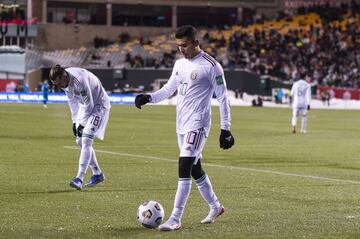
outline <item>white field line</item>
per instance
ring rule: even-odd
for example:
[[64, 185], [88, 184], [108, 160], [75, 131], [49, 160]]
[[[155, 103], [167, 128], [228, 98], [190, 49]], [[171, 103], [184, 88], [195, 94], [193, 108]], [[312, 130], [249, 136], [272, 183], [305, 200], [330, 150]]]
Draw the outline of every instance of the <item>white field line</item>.
[[[331, 181], [341, 183], [360, 184], [360, 181], [352, 180], [340, 179], [318, 176], [302, 174], [293, 173], [289, 173], [277, 171], [261, 169], [250, 168], [234, 166], [225, 165], [208, 163], [202, 163], [202, 165], [205, 165], [211, 167], [223, 168], [233, 170], [249, 171], [251, 172], [271, 174], [283, 176], [296, 177], [306, 178], [310, 179], [326, 181]], [[177, 162], [177, 160], [159, 157], [150, 156], [144, 155], [132, 154], [115, 152], [102, 150], [96, 150], [96, 152], [112, 155], [124, 156], [138, 158], [156, 160], [171, 162]], [[79, 150], [79, 147], [73, 146], [64, 146], [64, 148], [68, 149]]]

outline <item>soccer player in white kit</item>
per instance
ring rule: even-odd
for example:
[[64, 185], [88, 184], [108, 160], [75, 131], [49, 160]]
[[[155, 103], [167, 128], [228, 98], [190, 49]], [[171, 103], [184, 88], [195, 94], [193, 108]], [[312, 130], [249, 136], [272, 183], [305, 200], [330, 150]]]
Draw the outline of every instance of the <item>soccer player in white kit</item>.
[[92, 73], [82, 68], [73, 67], [65, 68], [57, 65], [50, 70], [49, 77], [53, 84], [62, 89], [68, 97], [68, 101], [70, 108], [73, 125], [72, 126], [73, 132], [76, 137], [76, 143], [80, 146], [81, 150], [79, 161], [79, 166], [77, 176], [70, 181], [70, 186], [79, 190], [83, 188], [83, 181], [88, 168], [90, 165], [93, 175], [85, 186], [91, 187], [105, 180], [105, 177], [99, 166], [93, 146], [93, 141], [94, 137], [103, 140], [109, 116], [109, 112], [111, 107], [109, 98], [99, 79]]
[[301, 130], [300, 132], [305, 134], [306, 132], [307, 120], [307, 114], [310, 109], [311, 93], [311, 85], [306, 81], [302, 79], [300, 79], [294, 83], [291, 90], [291, 94], [293, 102], [293, 114], [291, 124], [292, 122], [292, 131], [295, 135], [296, 131], [297, 120], [300, 114], [302, 117], [301, 126]]
[[141, 94], [136, 97], [135, 102], [136, 107], [141, 109], [141, 105], [148, 103], [157, 103], [169, 97], [177, 90], [178, 96], [176, 110], [176, 130], [178, 137], [178, 145], [180, 150], [179, 163], [179, 175], [178, 186], [174, 202], [174, 207], [170, 217], [166, 222], [159, 226], [159, 229], [165, 231], [173, 231], [181, 228], [181, 220], [186, 203], [189, 196], [192, 183], [191, 176], [194, 178], [201, 195], [208, 204], [210, 209], [209, 214], [200, 222], [204, 224], [213, 223], [217, 217], [224, 213], [225, 209], [220, 203], [214, 192], [209, 178], [202, 168], [201, 164], [202, 152], [207, 138], [209, 134], [211, 123], [211, 99], [214, 92], [219, 103], [221, 118], [221, 124], [220, 147], [224, 149], [231, 148], [234, 143], [234, 139], [230, 131], [230, 107], [227, 95], [227, 89], [223, 70], [221, 66], [216, 60], [200, 49], [199, 41], [197, 38], [197, 31], [193, 26], [187, 25], [177, 29], [175, 36], [177, 45], [184, 58], [180, 59], [176, 61], [170, 78], [167, 83], [159, 90], [150, 94]]

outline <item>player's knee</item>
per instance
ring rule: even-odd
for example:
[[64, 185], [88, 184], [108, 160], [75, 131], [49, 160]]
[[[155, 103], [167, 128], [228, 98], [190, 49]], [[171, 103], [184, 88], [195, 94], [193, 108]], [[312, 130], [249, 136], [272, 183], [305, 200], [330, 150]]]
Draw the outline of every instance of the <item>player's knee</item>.
[[192, 168], [195, 158], [196, 157], [180, 157], [179, 160], [179, 178], [190, 178], [190, 176]]
[[80, 146], [81, 149], [82, 146], [82, 138], [81, 137], [77, 137], [76, 140], [76, 144]]
[[195, 180], [196, 180], [202, 177], [205, 173], [202, 168], [200, 161], [197, 164], [192, 166], [191, 175]]
[[91, 147], [93, 143], [93, 139], [86, 137], [81, 137], [81, 141], [82, 147], [86, 148], [87, 147]]

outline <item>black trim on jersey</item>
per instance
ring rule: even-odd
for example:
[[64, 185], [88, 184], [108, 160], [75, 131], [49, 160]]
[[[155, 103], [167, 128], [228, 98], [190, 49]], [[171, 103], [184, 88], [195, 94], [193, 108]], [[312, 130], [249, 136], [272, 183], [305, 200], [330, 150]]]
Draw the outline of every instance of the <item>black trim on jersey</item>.
[[79, 86], [80, 84], [80, 82], [76, 77], [72, 76], [72, 80], [73, 78], [74, 85]]
[[94, 138], [94, 135], [84, 134], [83, 133], [82, 137], [86, 137], [92, 139]]
[[215, 64], [212, 60], [208, 58], [204, 55], [202, 57], [206, 60], [213, 66], [215, 66]]
[[202, 140], [203, 133], [203, 129], [200, 129], [198, 135], [198, 137], [195, 144], [195, 149], [199, 149], [198, 148]]
[[195, 144], [196, 140], [197, 142], [197, 132], [189, 132], [187, 135], [186, 143], [187, 141], [187, 143], [192, 145]]
[[216, 61], [209, 55], [206, 53], [202, 56], [207, 60], [214, 66], [216, 65]]

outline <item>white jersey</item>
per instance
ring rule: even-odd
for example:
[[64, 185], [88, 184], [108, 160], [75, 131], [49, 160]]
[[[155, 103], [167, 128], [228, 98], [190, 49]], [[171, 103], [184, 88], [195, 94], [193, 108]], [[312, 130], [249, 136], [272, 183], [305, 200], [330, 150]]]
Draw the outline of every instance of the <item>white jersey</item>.
[[306, 108], [308, 104], [309, 105], [310, 105], [311, 97], [311, 87], [309, 83], [308, 83], [304, 80], [298, 80], [298, 81], [294, 83], [292, 87], [291, 92], [293, 103], [293, 108]]
[[229, 99], [228, 101], [226, 83], [223, 70], [220, 64], [205, 52], [202, 51], [190, 60], [183, 58], [176, 61], [169, 81], [159, 90], [150, 94], [152, 103], [157, 103], [171, 96], [177, 89], [178, 95], [176, 110], [176, 130], [178, 134], [184, 134], [191, 131], [204, 128], [208, 136], [211, 124], [211, 102], [214, 92], [219, 103], [221, 120], [221, 129], [230, 130], [231, 121]]
[[70, 107], [72, 119], [73, 123], [76, 123], [85, 126], [95, 107], [97, 108], [102, 107], [110, 110], [110, 100], [108, 96], [99, 79], [92, 73], [85, 69], [81, 68], [74, 67], [70, 67], [65, 69], [68, 74], [70, 80], [67, 88], [63, 89], [69, 100], [68, 102]]

